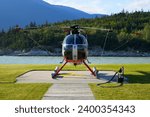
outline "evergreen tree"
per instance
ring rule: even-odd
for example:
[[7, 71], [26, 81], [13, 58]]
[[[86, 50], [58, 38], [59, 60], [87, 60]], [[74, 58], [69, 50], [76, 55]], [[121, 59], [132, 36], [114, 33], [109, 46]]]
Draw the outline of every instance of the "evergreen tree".
[[143, 30], [144, 36], [144, 40], [148, 41], [149, 43], [150, 41], [150, 24], [147, 24], [144, 28], [144, 32]]

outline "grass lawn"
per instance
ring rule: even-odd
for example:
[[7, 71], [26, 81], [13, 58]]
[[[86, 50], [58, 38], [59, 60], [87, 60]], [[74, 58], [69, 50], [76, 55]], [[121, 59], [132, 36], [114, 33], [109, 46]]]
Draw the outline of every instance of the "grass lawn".
[[[96, 84], [90, 84], [92, 90], [97, 100], [98, 99], [150, 99], [150, 64], [126, 64], [124, 65], [125, 69], [125, 74], [129, 79], [129, 84], [126, 84], [121, 87], [113, 88], [105, 88], [97, 87]], [[31, 70], [54, 70], [56, 65], [0, 65], [0, 99], [24, 99], [41, 99], [41, 98], [51, 84], [14, 84], [17, 76]], [[98, 70], [112, 70], [116, 71], [123, 65], [91, 65], [91, 67], [96, 66]], [[68, 65], [63, 69], [66, 70], [86, 70], [86, 68], [82, 65], [74, 67], [73, 65]], [[106, 85], [115, 85], [111, 83]]]
[[3, 100], [37, 100], [42, 99], [43, 96], [45, 92], [50, 86], [50, 84], [0, 84], [0, 99]]
[[35, 70], [39, 69], [46, 70], [49, 68], [49, 65], [17, 65], [0, 65], [0, 100], [38, 100], [42, 98], [44, 94], [52, 84], [43, 84], [15, 84], [16, 78], [19, 75], [31, 70]]
[[[115, 87], [117, 84], [110, 83], [110, 84], [103, 85], [103, 87], [97, 87], [96, 84], [90, 84], [90, 86], [96, 99], [99, 100], [150, 100], [150, 84], [126, 84], [120, 87]], [[106, 88], [109, 87], [111, 88]]]
[[[99, 100], [150, 100], [150, 64], [133, 64], [135, 65], [130, 64], [126, 64], [125, 66], [124, 64], [125, 70], [125, 76], [128, 77], [129, 81], [129, 84], [124, 84], [123, 86], [119, 87], [114, 87], [118, 84], [114, 83], [112, 83], [103, 85], [103, 87], [97, 87], [96, 84], [90, 84], [90, 86], [96, 99]], [[108, 70], [112, 69], [113, 70], [117, 70], [119, 66], [120, 65], [104, 65], [100, 67], [102, 68], [100, 69], [104, 70]]]

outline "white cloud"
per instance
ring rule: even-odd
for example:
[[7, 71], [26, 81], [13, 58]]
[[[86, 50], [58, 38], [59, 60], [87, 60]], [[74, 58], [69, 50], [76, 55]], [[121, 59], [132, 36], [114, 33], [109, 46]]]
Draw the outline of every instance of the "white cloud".
[[108, 14], [121, 12], [124, 9], [130, 11], [141, 10], [142, 8], [145, 12], [146, 11], [150, 10], [150, 0], [43, 0], [46, 1], [51, 4], [60, 5], [68, 6], [71, 7], [84, 11], [88, 13], [101, 13]]
[[101, 4], [102, 0], [43, 0], [51, 4], [60, 5], [62, 5], [72, 7], [86, 12], [91, 13], [101, 13], [105, 11], [105, 9], [101, 7]]
[[131, 2], [131, 3], [127, 5], [125, 9], [129, 10], [130, 11], [141, 10], [142, 9], [148, 11], [146, 10], [150, 10], [150, 0], [133, 0], [133, 2]]

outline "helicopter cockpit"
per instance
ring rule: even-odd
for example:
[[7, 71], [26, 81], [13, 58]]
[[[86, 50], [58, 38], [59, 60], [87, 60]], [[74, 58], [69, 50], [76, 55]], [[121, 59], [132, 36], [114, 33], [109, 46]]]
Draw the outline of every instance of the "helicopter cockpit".
[[86, 37], [80, 34], [75, 34], [73, 35], [69, 35], [65, 37], [63, 44], [83, 44], [81, 45], [85, 44], [83, 45], [87, 44], [87, 39], [85, 38]]
[[69, 34], [71, 35], [67, 35], [64, 40], [63, 43], [62, 49], [63, 49], [62, 53], [64, 57], [68, 60], [83, 60], [87, 58], [88, 50], [88, 44], [87, 40], [85, 36], [81, 34]]

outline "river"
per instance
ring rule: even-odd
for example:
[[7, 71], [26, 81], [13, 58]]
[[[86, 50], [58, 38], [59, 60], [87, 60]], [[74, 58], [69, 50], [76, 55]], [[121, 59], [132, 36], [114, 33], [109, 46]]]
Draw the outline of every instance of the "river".
[[[0, 64], [59, 64], [62, 60], [64, 58], [60, 57], [56, 57], [42, 56], [0, 56]], [[93, 64], [143, 64], [147, 63], [150, 64], [150, 57], [88, 57], [89, 61]]]

